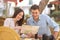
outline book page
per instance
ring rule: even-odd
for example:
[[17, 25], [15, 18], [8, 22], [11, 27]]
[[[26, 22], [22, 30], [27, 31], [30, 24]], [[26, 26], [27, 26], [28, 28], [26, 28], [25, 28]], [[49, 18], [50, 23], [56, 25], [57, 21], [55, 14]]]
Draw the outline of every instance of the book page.
[[34, 26], [26, 25], [22, 25], [22, 28], [21, 33], [25, 33], [26, 34], [30, 32], [30, 33], [35, 34], [38, 32], [39, 26]]

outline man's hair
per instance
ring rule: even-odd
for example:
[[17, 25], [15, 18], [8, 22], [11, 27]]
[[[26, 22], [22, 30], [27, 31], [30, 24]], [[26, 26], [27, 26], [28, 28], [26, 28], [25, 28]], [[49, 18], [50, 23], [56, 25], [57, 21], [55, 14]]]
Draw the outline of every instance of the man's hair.
[[29, 11], [34, 10], [38, 9], [39, 11], [39, 6], [35, 4], [36, 5], [32, 5], [30, 9], [31, 10]]

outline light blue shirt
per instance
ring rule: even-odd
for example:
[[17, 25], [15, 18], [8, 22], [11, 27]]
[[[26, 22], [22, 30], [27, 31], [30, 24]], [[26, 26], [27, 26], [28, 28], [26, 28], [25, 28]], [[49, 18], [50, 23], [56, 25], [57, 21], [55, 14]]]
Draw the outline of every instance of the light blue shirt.
[[38, 35], [42, 35], [45, 34], [49, 36], [50, 35], [51, 35], [50, 27], [54, 28], [54, 31], [59, 31], [59, 25], [52, 20], [48, 15], [44, 14], [40, 14], [38, 22], [34, 21], [33, 17], [31, 16], [27, 21], [27, 25], [38, 26], [39, 26]]

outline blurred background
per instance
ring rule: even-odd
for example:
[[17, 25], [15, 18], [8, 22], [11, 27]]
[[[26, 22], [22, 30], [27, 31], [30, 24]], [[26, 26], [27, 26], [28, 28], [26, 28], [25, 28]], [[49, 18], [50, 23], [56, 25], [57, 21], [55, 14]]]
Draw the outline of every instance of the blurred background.
[[[5, 18], [12, 17], [14, 13], [15, 8], [22, 8], [23, 9], [25, 13], [25, 17], [24, 22], [25, 23], [28, 17], [29, 18], [31, 16], [30, 13], [29, 8], [34, 4], [40, 5], [39, 4], [41, 0], [0, 0], [0, 26], [4, 24], [3, 23], [5, 19]], [[58, 23], [60, 24], [60, 0], [49, 0], [48, 4], [46, 6], [43, 11], [43, 13], [46, 12], [44, 13], [50, 16], [50, 17]]]

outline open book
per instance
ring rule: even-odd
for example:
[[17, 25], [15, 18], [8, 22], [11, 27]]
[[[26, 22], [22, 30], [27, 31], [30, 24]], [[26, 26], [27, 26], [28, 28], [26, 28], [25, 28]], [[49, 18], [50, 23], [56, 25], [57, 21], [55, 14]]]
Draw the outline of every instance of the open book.
[[38, 32], [39, 26], [34, 26], [26, 25], [22, 25], [22, 28], [21, 33], [27, 34], [28, 33], [36, 34]]

